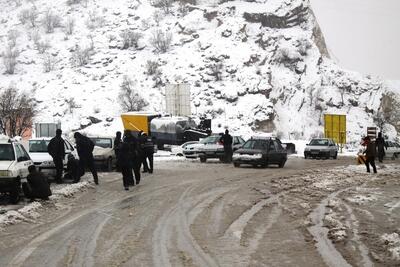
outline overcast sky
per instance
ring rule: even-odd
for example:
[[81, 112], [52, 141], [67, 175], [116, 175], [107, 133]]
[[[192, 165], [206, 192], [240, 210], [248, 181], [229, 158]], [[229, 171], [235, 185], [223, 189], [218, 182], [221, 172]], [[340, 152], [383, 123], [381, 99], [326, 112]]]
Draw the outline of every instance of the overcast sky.
[[352, 70], [358, 71], [365, 74], [371, 74], [378, 75], [385, 79], [400, 80], [400, 0], [311, 0], [312, 6], [315, 14], [324, 34], [331, 57], [337, 61], [343, 67]]

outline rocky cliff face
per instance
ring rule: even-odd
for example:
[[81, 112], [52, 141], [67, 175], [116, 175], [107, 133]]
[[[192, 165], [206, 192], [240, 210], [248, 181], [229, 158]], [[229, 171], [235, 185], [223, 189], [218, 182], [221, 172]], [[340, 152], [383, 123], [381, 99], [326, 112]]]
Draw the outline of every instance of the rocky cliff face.
[[[38, 120], [62, 120], [65, 130], [79, 129], [90, 124], [89, 116], [96, 118], [97, 125], [114, 131], [111, 121], [123, 111], [119, 104], [118, 95], [125, 76], [148, 104], [146, 110], [159, 112], [164, 110], [164, 90], [166, 84], [183, 82], [191, 85], [192, 111], [198, 116], [206, 116], [213, 119], [215, 131], [222, 131], [225, 125], [237, 133], [250, 134], [255, 131], [277, 132], [283, 137], [306, 138], [322, 134], [323, 113], [348, 114], [349, 139], [357, 140], [366, 127], [374, 123], [373, 118], [380, 105], [385, 88], [381, 81], [339, 68], [329, 57], [324, 40], [308, 1], [288, 0], [229, 1], [211, 4], [207, 1], [146, 1], [124, 0], [116, 2], [102, 1], [52, 1], [36, 0], [34, 4], [22, 2], [21, 6], [7, 5], [0, 11], [2, 24], [1, 34], [3, 43], [7, 43], [10, 30], [18, 30], [17, 46], [20, 54], [14, 75], [2, 74], [0, 86], [5, 87], [13, 83], [19, 88], [34, 91], [40, 108]], [[35, 8], [38, 13], [37, 22], [35, 27], [18, 19], [26, 9]], [[59, 25], [49, 32], [43, 23], [49, 11], [60, 17]], [[47, 72], [43, 72], [46, 61], [51, 60], [55, 65]], [[69, 32], [72, 20], [74, 25], [73, 30]]]

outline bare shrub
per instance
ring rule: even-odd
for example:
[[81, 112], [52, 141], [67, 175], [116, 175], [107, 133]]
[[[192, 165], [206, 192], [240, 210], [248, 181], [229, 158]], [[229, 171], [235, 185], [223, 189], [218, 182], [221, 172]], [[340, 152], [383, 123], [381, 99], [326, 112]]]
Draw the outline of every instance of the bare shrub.
[[15, 47], [17, 44], [17, 40], [21, 34], [18, 30], [13, 29], [8, 32], [8, 37], [9, 45], [13, 47]]
[[20, 0], [11, 0], [15, 3], [16, 7], [18, 7], [22, 5], [22, 1]]
[[29, 9], [28, 10], [27, 15], [27, 19], [29, 22], [31, 26], [31, 27], [35, 27], [38, 25], [36, 24], [39, 16], [39, 14], [35, 6], [33, 6]]
[[10, 74], [14, 74], [15, 70], [15, 67], [17, 63], [17, 59], [20, 53], [18, 49], [14, 47], [8, 46], [2, 55], [3, 59], [3, 63], [6, 69], [6, 73]]
[[79, 108], [81, 107], [78, 105], [73, 97], [72, 97], [68, 99], [65, 99], [65, 101], [67, 104], [69, 113], [71, 113], [72, 114], [74, 109]]
[[153, 75], [157, 73], [159, 66], [158, 62], [156, 61], [147, 60], [145, 67], [146, 69], [146, 74], [149, 75]]
[[45, 73], [47, 73], [53, 71], [55, 69], [56, 63], [57, 62], [56, 57], [48, 53], [45, 53], [43, 57], [43, 69]]
[[75, 66], [84, 66], [88, 64], [90, 62], [91, 58], [91, 52], [90, 48], [82, 48], [78, 45], [76, 45], [75, 49], [72, 53], [72, 60]]
[[135, 82], [125, 75], [123, 78], [123, 81], [120, 87], [120, 91], [118, 96], [118, 100], [123, 110], [127, 112], [132, 111], [141, 111], [145, 107], [149, 104], [148, 103], [139, 93], [135, 87]]
[[66, 3], [66, 4], [70, 6], [75, 4], [79, 4], [83, 1], [81, 0], [67, 0]]
[[92, 30], [96, 28], [101, 27], [105, 24], [105, 20], [104, 17], [98, 14], [97, 10], [92, 10], [88, 12], [88, 17], [86, 21], [86, 27], [87, 25], [88, 29], [92, 29]]
[[215, 63], [208, 66], [209, 70], [207, 73], [209, 75], [215, 77], [216, 82], [217, 81], [220, 81], [222, 78], [222, 71], [224, 67], [223, 63], [221, 62], [217, 62], [219, 63]]
[[123, 43], [122, 49], [127, 49], [131, 47], [137, 48], [138, 47], [138, 43], [142, 36], [143, 35], [139, 33], [131, 30], [125, 30], [119, 34], [122, 39]]
[[17, 136], [22, 136], [28, 129], [32, 127], [32, 121], [36, 113], [36, 103], [34, 98], [30, 97], [30, 94], [24, 92], [20, 93], [12, 84], [9, 88], [1, 90], [0, 95], [0, 128], [3, 133], [12, 137]]
[[67, 35], [72, 35], [74, 31], [75, 25], [75, 19], [72, 17], [68, 17], [64, 25], [64, 33]]
[[152, 2], [151, 0], [151, 5], [153, 5], [155, 7], [162, 9], [166, 14], [170, 13], [170, 10], [172, 6], [173, 2], [173, 0], [153, 0]]
[[29, 9], [24, 9], [18, 14], [18, 18], [22, 25], [25, 25], [26, 23], [29, 19]]
[[51, 47], [50, 41], [48, 39], [42, 40], [40, 38], [40, 41], [39, 39], [35, 45], [36, 48], [39, 54], [43, 54], [48, 51]]
[[51, 9], [47, 9], [44, 14], [42, 21], [43, 26], [44, 25], [46, 32], [46, 33], [50, 33], [54, 32], [54, 28], [60, 27], [62, 25], [61, 21], [61, 17], [57, 14], [54, 13]]
[[159, 25], [162, 20], [164, 15], [160, 12], [157, 10], [155, 11], [154, 11], [153, 15], [153, 19], [157, 26], [159, 26]]
[[168, 32], [165, 32], [159, 29], [152, 33], [150, 40], [151, 45], [155, 48], [157, 52], [164, 53], [168, 51], [171, 45], [172, 41], [172, 33]]

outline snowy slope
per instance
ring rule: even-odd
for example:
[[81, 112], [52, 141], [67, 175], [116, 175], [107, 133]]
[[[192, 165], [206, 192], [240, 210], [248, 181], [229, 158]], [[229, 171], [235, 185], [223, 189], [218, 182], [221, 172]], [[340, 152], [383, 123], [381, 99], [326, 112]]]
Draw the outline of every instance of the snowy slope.
[[[194, 5], [174, 3], [167, 14], [147, 1], [124, 0], [116, 1], [85, 0], [78, 4], [67, 5], [67, 0], [53, 0], [21, 1], [21, 5], [16, 7], [15, 1], [0, 0], [0, 22], [0, 41], [4, 44], [8, 43], [7, 34], [12, 29], [21, 33], [17, 41], [17, 47], [21, 52], [14, 74], [5, 74], [4, 65], [0, 66], [0, 87], [7, 87], [12, 83], [22, 90], [33, 90], [41, 111], [35, 121], [61, 121], [65, 132], [82, 128], [91, 123], [89, 115], [102, 121], [83, 130], [100, 134], [122, 130], [118, 117], [122, 110], [117, 99], [123, 77], [127, 75], [134, 81], [136, 87], [149, 104], [145, 110], [160, 112], [164, 110], [164, 88], [167, 83], [185, 82], [191, 85], [192, 110], [195, 115], [205, 115], [213, 120], [214, 130], [221, 131], [225, 126], [236, 132], [247, 136], [255, 131], [274, 132], [285, 138], [305, 139], [322, 134], [323, 113], [348, 114], [348, 129], [350, 140], [358, 140], [368, 126], [373, 125], [372, 112], [378, 109], [381, 97], [387, 86], [379, 80], [341, 69], [329, 59], [322, 56], [313, 35], [317, 24], [307, 1], [287, 0], [229, 1], [219, 4], [214, 1], [199, 1]], [[66, 36], [62, 27], [55, 28], [54, 33], [46, 33], [39, 21], [48, 9], [61, 17], [64, 25], [69, 17], [74, 19], [76, 25], [72, 35]], [[47, 51], [57, 62], [54, 69], [46, 74], [43, 70], [43, 54], [39, 54], [32, 39], [38, 28], [42, 40], [48, 40], [52, 47]], [[150, 43], [151, 36], [157, 28], [171, 33], [173, 37], [171, 46], [166, 53], [158, 53]], [[121, 32], [127, 28], [143, 35], [136, 48], [122, 49]], [[34, 5], [39, 12], [37, 28], [22, 24], [18, 17], [24, 9], [30, 9]], [[76, 66], [71, 59], [78, 46], [82, 49], [92, 47], [90, 63], [85, 66]], [[157, 61], [160, 66], [160, 75], [147, 75], [145, 65], [148, 60]], [[261, 23], [261, 18], [272, 14], [277, 16], [278, 24]], [[212, 74], [212, 66], [221, 64], [220, 81]], [[291, 14], [297, 14], [298, 9], [302, 10], [293, 23]], [[388, 133], [395, 135], [394, 128], [388, 127]]]

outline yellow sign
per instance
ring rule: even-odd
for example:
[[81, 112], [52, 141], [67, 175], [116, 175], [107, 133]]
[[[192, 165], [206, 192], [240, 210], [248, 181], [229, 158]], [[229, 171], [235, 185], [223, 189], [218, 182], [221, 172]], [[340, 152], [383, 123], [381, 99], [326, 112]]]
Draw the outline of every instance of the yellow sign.
[[324, 114], [324, 118], [325, 124], [324, 130], [325, 138], [329, 138], [334, 139], [335, 143], [342, 144], [346, 144], [346, 115], [326, 114]]
[[134, 132], [137, 132], [142, 131], [147, 134], [149, 134], [150, 128], [150, 122], [154, 117], [158, 117], [160, 115], [156, 114], [136, 113], [132, 112], [128, 112], [121, 115], [121, 117], [123, 124], [125, 130], [130, 130]]

